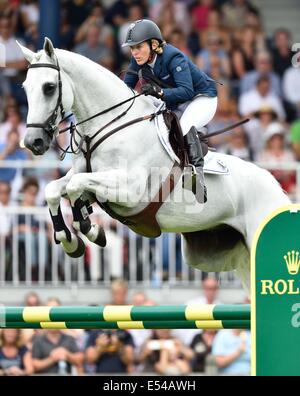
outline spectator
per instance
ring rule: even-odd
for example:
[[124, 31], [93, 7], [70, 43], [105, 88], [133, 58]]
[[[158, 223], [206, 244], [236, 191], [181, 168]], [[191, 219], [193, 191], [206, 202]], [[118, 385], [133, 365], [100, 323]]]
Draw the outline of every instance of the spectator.
[[[31, 50], [36, 52], [38, 51], [39, 33], [39, 25], [35, 24], [31, 24], [26, 31], [24, 35], [24, 39], [26, 43], [26, 46], [31, 49]], [[63, 34], [62, 30], [61, 33], [62, 34]], [[63, 48], [62, 45], [61, 48]]]
[[218, 332], [213, 342], [212, 354], [214, 355], [219, 374], [230, 375], [250, 375], [250, 355], [251, 351], [250, 346], [250, 332], [242, 330], [235, 329], [233, 330], [222, 330]]
[[97, 26], [101, 29], [101, 33], [99, 36], [99, 42], [106, 46], [108, 48], [113, 49], [113, 33], [111, 27], [104, 22], [104, 11], [101, 4], [96, 4], [92, 9], [89, 16], [83, 23], [78, 30], [75, 37], [75, 43], [78, 44], [84, 41], [88, 34], [90, 27]]
[[[202, 285], [203, 291], [203, 295], [190, 300], [185, 304], [190, 305], [196, 304], [199, 305], [216, 304], [220, 304], [220, 300], [218, 299], [219, 285], [217, 280], [208, 276], [207, 278], [203, 280]], [[177, 329], [172, 331], [173, 335], [178, 338], [187, 346], [191, 345], [193, 339], [200, 331], [196, 329]]]
[[87, 344], [86, 355], [87, 362], [90, 364], [95, 364], [96, 368], [96, 373], [131, 373], [134, 369], [134, 345], [132, 337], [128, 331], [124, 330], [99, 330], [95, 331], [91, 331], [89, 337]]
[[220, 37], [213, 33], [207, 36], [207, 40], [205, 49], [201, 51], [198, 55], [196, 61], [197, 66], [203, 71], [209, 75], [211, 75], [211, 69], [212, 59], [215, 58], [219, 59], [221, 72], [223, 76], [229, 77], [231, 73], [229, 59], [226, 53], [221, 46], [222, 44]]
[[192, 362], [192, 366], [193, 372], [198, 372], [205, 373], [206, 369], [206, 364], [208, 356], [210, 356], [212, 349], [213, 342], [216, 335], [216, 330], [203, 330], [202, 332], [195, 335], [190, 346], [194, 353], [194, 358]]
[[41, 305], [41, 301], [40, 298], [36, 292], [32, 291], [27, 294], [26, 295], [24, 299], [24, 306], [27, 307], [34, 307], [39, 306]]
[[273, 168], [271, 172], [281, 185], [283, 189], [289, 193], [293, 193], [295, 186], [295, 172], [291, 171], [276, 169], [277, 163], [279, 166], [287, 162], [293, 162], [294, 158], [293, 154], [290, 150], [285, 147], [285, 131], [283, 126], [279, 122], [275, 122], [270, 124], [266, 131], [265, 138], [265, 148], [261, 154], [258, 158], [259, 161], [266, 164], [271, 163]]
[[268, 106], [264, 106], [259, 109], [254, 115], [254, 116], [249, 122], [245, 124], [244, 128], [249, 140], [250, 147], [253, 151], [254, 158], [257, 159], [258, 155], [260, 154], [264, 147], [265, 141], [265, 134], [267, 129], [269, 125], [277, 119], [277, 114], [272, 108]]
[[111, 284], [111, 305], [123, 305], [127, 304], [128, 285], [126, 281], [122, 280], [114, 280]]
[[[24, 281], [29, 272], [33, 277], [37, 281], [38, 271], [39, 238], [42, 236], [38, 234], [42, 232], [39, 227], [39, 223], [38, 218], [34, 215], [19, 214], [17, 221], [18, 248], [19, 256], [19, 265], [20, 279]], [[31, 208], [36, 206], [36, 198], [38, 193], [39, 187], [37, 180], [29, 177], [24, 183], [21, 191], [22, 193], [22, 197], [21, 206], [25, 208]]]
[[270, 107], [275, 111], [277, 115], [280, 120], [284, 120], [286, 115], [280, 97], [272, 91], [270, 78], [267, 76], [262, 76], [257, 79], [256, 88], [249, 91], [241, 95], [239, 99], [239, 113], [243, 116], [251, 117], [256, 112], [262, 107], [266, 106]]
[[[34, 330], [35, 329], [24, 329], [22, 332], [23, 337], [25, 345], [26, 345], [29, 350], [32, 350], [32, 345], [34, 337], [38, 334], [42, 334], [42, 330], [38, 329]], [[32, 307], [41, 306], [42, 304], [39, 296], [36, 292], [32, 291], [28, 293], [27, 293], [24, 299], [24, 304], [22, 304], [26, 307]]]
[[[23, 106], [26, 102], [26, 98], [24, 93], [21, 88], [21, 84], [24, 78], [21, 72], [26, 69], [27, 64], [21, 51], [19, 47], [16, 42], [16, 38], [14, 34], [13, 27], [12, 19], [9, 17], [0, 17], [0, 41], [4, 44], [5, 50], [5, 56], [6, 66], [3, 71], [3, 75], [7, 78], [10, 84], [10, 89], [12, 93], [17, 100], [19, 104]], [[19, 39], [22, 45], [23, 41]]]
[[222, 19], [222, 15], [221, 11], [217, 8], [211, 8], [208, 13], [207, 28], [199, 34], [200, 45], [202, 49], [208, 41], [208, 36], [215, 35], [220, 38], [222, 43], [222, 47], [228, 54], [231, 48], [231, 37], [229, 28], [224, 27]]
[[268, 52], [264, 51], [259, 51], [255, 57], [255, 70], [247, 72], [242, 78], [240, 84], [240, 93], [242, 94], [255, 88], [260, 77], [265, 76], [269, 77], [271, 89], [277, 96], [281, 96], [282, 93], [281, 88], [281, 84], [280, 79], [278, 75], [272, 71], [272, 60], [271, 56]]
[[80, 352], [73, 337], [65, 334], [60, 330], [44, 330], [44, 333], [35, 337], [33, 341], [32, 352], [34, 368], [37, 373], [69, 374], [71, 373], [71, 367], [73, 366], [80, 371], [84, 358], [84, 354]]
[[142, 306], [146, 304], [147, 303], [147, 299], [146, 294], [142, 291], [136, 291], [132, 298], [132, 305], [137, 306]]
[[90, 4], [88, 3], [84, 0], [72, 0], [65, 2], [64, 7], [66, 11], [68, 18], [71, 22], [74, 29], [76, 29], [85, 21], [89, 14], [90, 10]]
[[0, 17], [0, 41], [4, 44], [6, 51], [6, 67], [4, 71], [4, 75], [10, 78], [17, 77], [18, 71], [26, 69], [27, 63], [25, 60], [23, 55], [16, 42], [16, 38], [14, 35], [11, 18], [7, 17]]
[[282, 78], [284, 73], [291, 65], [292, 52], [291, 49], [291, 35], [289, 30], [280, 28], [275, 31], [273, 41], [274, 41], [273, 46], [271, 49], [272, 56], [274, 68], [274, 72], [278, 74]]
[[50, 307], [56, 307], [61, 306], [61, 302], [59, 298], [55, 297], [50, 297], [47, 299], [47, 303], [46, 305]]
[[192, 9], [191, 13], [192, 19], [192, 23], [193, 29], [197, 31], [201, 31], [205, 30], [208, 26], [208, 22], [209, 14], [210, 11], [214, 5], [214, 0], [198, 0], [195, 5]]
[[229, 143], [223, 149], [225, 154], [233, 155], [242, 159], [246, 161], [253, 161], [254, 157], [253, 152], [249, 144], [248, 138], [244, 131], [245, 130], [241, 127], [237, 128], [235, 128], [235, 130], [231, 132], [229, 139]]
[[234, 80], [238, 80], [242, 78], [246, 73], [252, 71], [254, 68], [254, 57], [256, 49], [256, 37], [254, 29], [250, 27], [246, 27], [242, 29], [240, 37], [240, 41], [233, 49], [231, 54], [233, 75], [232, 77]]
[[22, 337], [21, 330], [17, 329], [2, 329], [0, 336], [0, 375], [6, 375], [17, 376], [30, 375], [34, 372], [31, 354], [22, 341]]
[[223, 5], [222, 10], [224, 17], [224, 23], [228, 28], [233, 29], [244, 27], [246, 23], [246, 19], [248, 11], [252, 8], [247, 0], [233, 0], [229, 2], [226, 2], [224, 6]]
[[[185, 4], [181, 1], [175, 0], [163, 0], [156, 3], [152, 6], [150, 6], [149, 11], [149, 18], [155, 22], [160, 26], [164, 28], [167, 22], [173, 21], [172, 28], [177, 27], [181, 27], [185, 34], [189, 34], [191, 24], [190, 23], [190, 16], [187, 11]], [[164, 37], [168, 40], [167, 36]]]
[[246, 16], [245, 25], [247, 27], [249, 27], [255, 30], [256, 36], [257, 46], [259, 50], [262, 50], [266, 48], [266, 34], [263, 28], [260, 16], [257, 10], [253, 9], [250, 8], [247, 12]]
[[4, 118], [4, 122], [0, 124], [0, 144], [2, 145], [6, 143], [7, 141], [7, 137], [8, 133], [12, 130], [17, 130], [19, 134], [21, 140], [25, 137], [26, 131], [26, 126], [22, 120], [20, 111], [19, 111], [18, 107], [14, 106], [7, 106], [6, 109]]
[[24, 3], [20, 6], [20, 11], [23, 24], [26, 30], [30, 28], [33, 24], [38, 26], [39, 20], [39, 11], [37, 3], [37, 0], [26, 0], [22, 2]]
[[137, 3], [134, 3], [129, 6], [128, 13], [128, 21], [127, 21], [121, 26], [120, 27], [118, 34], [118, 43], [121, 48], [122, 53], [129, 59], [130, 57], [130, 52], [128, 48], [127, 47], [123, 48], [121, 47], [124, 42], [126, 38], [126, 34], [131, 23], [136, 20], [143, 19], [144, 15], [144, 13], [142, 5]]
[[193, 299], [188, 301], [187, 304], [220, 304], [220, 300], [218, 299], [219, 285], [218, 281], [214, 278], [208, 277], [207, 278], [203, 280], [202, 284], [203, 292], [203, 296], [197, 297]]
[[[66, 334], [64, 330], [47, 330], [34, 338], [32, 349], [33, 361], [36, 371], [40, 373], [72, 374], [72, 365], [78, 374], [83, 372], [84, 353], [80, 351], [73, 336]], [[47, 301], [47, 306], [52, 307], [56, 307], [61, 305], [60, 300], [56, 297], [50, 297]]]
[[[82, 329], [65, 329], [61, 331], [64, 332], [62, 333], [72, 337], [73, 337], [76, 343], [76, 344], [81, 352], [84, 352], [84, 347], [86, 343], [87, 339], [87, 333]], [[45, 304], [49, 307], [56, 307], [61, 306], [61, 302], [59, 298], [55, 297], [49, 297], [47, 300], [47, 304]], [[77, 373], [83, 373], [83, 367], [79, 366], [77, 366]]]
[[97, 63], [101, 64], [105, 66], [110, 66], [111, 69], [111, 63], [107, 64], [107, 62], [111, 62], [112, 55], [110, 50], [102, 43], [100, 41], [101, 28], [97, 25], [93, 24], [88, 28], [86, 36], [86, 40], [81, 44], [77, 45], [74, 49], [74, 51], [84, 56]]
[[109, 24], [113, 26], [118, 30], [120, 26], [122, 26], [128, 19], [128, 11], [129, 7], [132, 3], [132, 0], [116, 0], [109, 4], [109, 6], [106, 11], [105, 17], [105, 21]]
[[[26, 152], [20, 148], [19, 141], [20, 143], [20, 137], [18, 132], [16, 129], [12, 129], [7, 136], [7, 143], [0, 145], [0, 160], [10, 161], [21, 160], [26, 160], [27, 156]], [[16, 176], [18, 172], [16, 168], [2, 168], [0, 171], [0, 180], [5, 182], [12, 183]]]
[[144, 372], [155, 372], [161, 375], [188, 375], [191, 371], [191, 361], [194, 355], [192, 350], [188, 347], [184, 346], [182, 342], [171, 334], [170, 330], [154, 330], [153, 335], [150, 339], [146, 341], [140, 354], [139, 360], [144, 366]]
[[187, 44], [187, 40], [185, 35], [181, 28], [174, 28], [171, 32], [169, 38], [169, 43], [177, 48], [188, 56], [191, 56], [191, 54]]

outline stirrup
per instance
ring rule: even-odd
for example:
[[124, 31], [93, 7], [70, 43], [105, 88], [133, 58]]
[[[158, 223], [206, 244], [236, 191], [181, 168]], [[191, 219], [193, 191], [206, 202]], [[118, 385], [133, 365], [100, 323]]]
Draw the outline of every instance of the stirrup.
[[[204, 183], [204, 177], [202, 177], [195, 166], [191, 164], [188, 165], [188, 166], [184, 168], [182, 179], [182, 188], [192, 192], [195, 196], [197, 201], [201, 204], [205, 203], [207, 200], [207, 191], [206, 187]], [[188, 168], [189, 170], [186, 169]]]
[[188, 182], [192, 178], [196, 171], [196, 167], [191, 164], [189, 164], [184, 167], [182, 177], [182, 188], [189, 190], [191, 190], [191, 187], [189, 183]]

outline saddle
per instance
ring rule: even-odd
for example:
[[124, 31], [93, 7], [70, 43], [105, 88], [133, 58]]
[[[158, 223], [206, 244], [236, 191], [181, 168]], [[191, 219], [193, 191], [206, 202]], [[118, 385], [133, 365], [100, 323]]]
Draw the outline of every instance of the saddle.
[[[185, 146], [184, 139], [180, 122], [176, 114], [169, 110], [165, 110], [163, 114], [164, 121], [169, 131], [169, 140], [172, 148], [174, 152], [179, 159], [182, 167], [187, 166], [189, 163], [187, 152]], [[208, 140], [203, 133], [199, 132], [198, 134], [202, 150], [203, 156], [204, 158], [208, 152]]]
[[[161, 234], [161, 230], [156, 218], [157, 212], [172, 192], [180, 179], [182, 175], [184, 167], [188, 165], [188, 156], [186, 151], [181, 127], [177, 115], [166, 109], [163, 113], [165, 123], [169, 130], [169, 137], [172, 148], [179, 159], [180, 163], [175, 162], [167, 178], [162, 182], [159, 190], [153, 199], [146, 208], [139, 213], [131, 216], [122, 217], [112, 211], [107, 204], [99, 203], [102, 208], [112, 217], [118, 220], [135, 232], [140, 235], [153, 238], [159, 237]], [[203, 151], [205, 154], [209, 151], [203, 139], [202, 144]]]

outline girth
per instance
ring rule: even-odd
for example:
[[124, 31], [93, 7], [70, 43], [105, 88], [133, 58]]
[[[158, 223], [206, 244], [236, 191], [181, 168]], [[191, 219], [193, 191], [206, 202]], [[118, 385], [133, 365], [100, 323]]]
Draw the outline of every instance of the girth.
[[[110, 216], [125, 225], [138, 234], [147, 237], [154, 238], [161, 235], [161, 230], [156, 218], [156, 214], [160, 208], [174, 189], [182, 174], [182, 170], [185, 162], [184, 159], [180, 165], [174, 164], [169, 174], [160, 186], [159, 190], [151, 202], [140, 212], [134, 215], [128, 216], [123, 216], [119, 215], [112, 210], [109, 205], [109, 202], [100, 202], [95, 196], [95, 199], [99, 206]], [[81, 148], [86, 160], [86, 172], [92, 173], [91, 157], [94, 150], [109, 137], [111, 136], [120, 130], [126, 127], [147, 119], [151, 119], [164, 111], [160, 111], [149, 115], [132, 120], [112, 130], [102, 137], [91, 147], [91, 139], [85, 136], [86, 150], [83, 149], [81, 143]]]
[[174, 164], [168, 176], [161, 185], [159, 190], [151, 202], [147, 206], [147, 207], [137, 214], [129, 216], [120, 216], [111, 209], [108, 202], [103, 203], [96, 200], [100, 207], [109, 215], [123, 224], [127, 226], [133, 231], [139, 235], [151, 238], [155, 238], [161, 236], [161, 230], [156, 218], [157, 213], [160, 208], [174, 189], [181, 177], [182, 173], [181, 167], [176, 164]]

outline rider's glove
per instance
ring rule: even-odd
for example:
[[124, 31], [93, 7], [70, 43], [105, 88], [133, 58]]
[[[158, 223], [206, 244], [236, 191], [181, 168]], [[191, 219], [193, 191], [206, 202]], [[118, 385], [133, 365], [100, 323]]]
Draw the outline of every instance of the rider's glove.
[[159, 99], [162, 99], [163, 95], [163, 91], [157, 84], [153, 83], [151, 84], [147, 84], [143, 85], [141, 89], [141, 93], [147, 96], [148, 95], [154, 96], [155, 97]]

